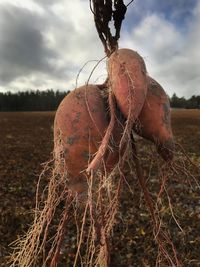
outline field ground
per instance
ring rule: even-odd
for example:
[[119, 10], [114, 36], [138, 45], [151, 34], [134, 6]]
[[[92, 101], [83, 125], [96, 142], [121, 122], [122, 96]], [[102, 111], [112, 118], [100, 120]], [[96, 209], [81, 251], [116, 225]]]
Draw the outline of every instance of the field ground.
[[[31, 211], [34, 206], [35, 192], [38, 176], [42, 169], [41, 163], [46, 161], [50, 158], [53, 147], [53, 123], [54, 113], [48, 112], [38, 112], [30, 113], [23, 112], [21, 113], [0, 113], [0, 266], [8, 267], [5, 262], [10, 251], [9, 244], [26, 231], [32, 220]], [[152, 231], [150, 226], [148, 213], [141, 198], [140, 190], [138, 188], [136, 179], [129, 176], [127, 179], [134, 192], [134, 195], [125, 188], [123, 189], [120, 210], [114, 232], [111, 249], [111, 266], [120, 266], [155, 267], [156, 248], [152, 240]], [[182, 233], [172, 218], [169, 205], [163, 206], [164, 212], [167, 218], [168, 228], [171, 233], [176, 248], [179, 256], [184, 266], [193, 267], [200, 267], [200, 192], [192, 178], [187, 184], [183, 173], [179, 173], [179, 184], [172, 179], [168, 181], [167, 187], [175, 215], [180, 224], [183, 229]], [[172, 119], [173, 129], [176, 140], [184, 147], [190, 157], [196, 164], [200, 164], [200, 110], [173, 110]], [[67, 253], [63, 259], [64, 264], [59, 267], [72, 266], [70, 260], [73, 256], [73, 248], [68, 248]], [[158, 182], [156, 178], [157, 172], [152, 175], [151, 189], [157, 188]], [[145, 157], [145, 149], [140, 153], [143, 153], [142, 163], [147, 167], [149, 162]], [[197, 169], [189, 167], [198, 180], [200, 182]], [[190, 181], [193, 187], [190, 187]]]

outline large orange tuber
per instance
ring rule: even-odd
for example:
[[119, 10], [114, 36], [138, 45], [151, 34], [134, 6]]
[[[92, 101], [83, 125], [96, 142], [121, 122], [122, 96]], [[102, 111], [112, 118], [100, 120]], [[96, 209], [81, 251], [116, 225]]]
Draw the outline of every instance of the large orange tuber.
[[[94, 154], [97, 152], [109, 123], [109, 116], [107, 112], [107, 100], [102, 95], [102, 93], [98, 86], [92, 85], [85, 85], [69, 93], [60, 104], [56, 113], [54, 124], [54, 144], [55, 158], [58, 163], [64, 161], [63, 171], [67, 173], [69, 178], [69, 187], [75, 192], [80, 193], [87, 189], [87, 180], [85, 171]], [[121, 127], [116, 125], [116, 130], [114, 134], [112, 143], [110, 144], [111, 148], [105, 155], [105, 171], [110, 172], [115, 164], [116, 159], [115, 153], [118, 148], [113, 140], [118, 139], [116, 135], [121, 135], [120, 131]]]
[[111, 89], [116, 99], [118, 106], [125, 118], [129, 118], [133, 121], [138, 117], [141, 111], [144, 104], [145, 98], [147, 91], [147, 81], [146, 68], [145, 63], [142, 57], [136, 52], [132, 50], [128, 49], [119, 49], [112, 54], [108, 60], [108, 75]]
[[171, 125], [171, 115], [169, 99], [164, 90], [159, 83], [150, 77], [148, 77], [148, 89], [146, 99], [143, 107], [138, 119], [139, 123], [135, 125], [134, 130], [141, 136], [155, 143], [157, 147], [159, 153], [163, 158], [165, 160], [171, 160], [173, 157], [174, 143], [172, 130]]
[[121, 138], [120, 145], [120, 150], [122, 150], [130, 137], [131, 132], [133, 125], [135, 121], [138, 117], [144, 104], [145, 98], [147, 91], [147, 82], [146, 67], [143, 58], [136, 52], [132, 50], [128, 49], [119, 49], [114, 52], [111, 55], [108, 59], [108, 84], [110, 92], [109, 93], [109, 101], [110, 113], [111, 119], [108, 128], [97, 153], [95, 157], [92, 161], [88, 167], [87, 171], [89, 172], [97, 169], [103, 157], [107, 150], [108, 144], [114, 131], [115, 112], [113, 106], [114, 97], [120, 110], [126, 119], [126, 123], [124, 125], [125, 130]]

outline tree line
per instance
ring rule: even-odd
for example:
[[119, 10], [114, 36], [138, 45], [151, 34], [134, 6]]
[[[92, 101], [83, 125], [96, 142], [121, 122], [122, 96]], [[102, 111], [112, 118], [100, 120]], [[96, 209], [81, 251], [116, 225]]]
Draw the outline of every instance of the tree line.
[[0, 111], [51, 111], [56, 110], [59, 104], [62, 100], [69, 92], [70, 91], [66, 92], [56, 91], [52, 90], [41, 91], [37, 90], [38, 91], [29, 91], [13, 93], [9, 92], [4, 93], [0, 93]]
[[191, 98], [187, 99], [183, 98], [185, 97], [180, 97], [180, 98], [174, 93], [172, 97], [170, 99], [170, 103], [172, 108], [178, 108], [195, 109], [200, 109], [200, 96], [195, 96], [194, 94]]
[[[29, 91], [13, 93], [9, 92], [4, 93], [0, 93], [0, 111], [51, 111], [56, 110], [59, 104], [62, 100], [70, 91], [65, 92], [50, 90], [45, 91]], [[183, 97], [179, 97], [175, 94], [170, 98], [171, 108], [182, 108], [193, 109], [200, 108], [200, 96], [193, 96], [187, 100]]]

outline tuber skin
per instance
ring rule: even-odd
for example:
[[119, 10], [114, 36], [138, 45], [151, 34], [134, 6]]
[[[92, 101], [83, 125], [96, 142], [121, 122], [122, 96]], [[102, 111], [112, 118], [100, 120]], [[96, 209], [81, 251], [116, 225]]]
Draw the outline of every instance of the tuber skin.
[[142, 109], [145, 100], [145, 96], [147, 91], [147, 82], [146, 69], [145, 64], [141, 56], [136, 52], [132, 50], [128, 49], [119, 49], [114, 51], [108, 59], [108, 74], [109, 100], [110, 115], [111, 119], [105, 135], [102, 141], [101, 145], [94, 158], [87, 168], [87, 172], [89, 173], [93, 171], [96, 171], [102, 160], [107, 151], [109, 141], [114, 132], [115, 116], [114, 100], [115, 100], [121, 112], [126, 119], [126, 123], [124, 123], [124, 133], [121, 137], [119, 150], [123, 151], [124, 146], [125, 146], [130, 138], [132, 128], [134, 123]]
[[156, 145], [158, 152], [165, 161], [168, 161], [173, 159], [174, 146], [174, 142], [172, 130], [171, 125], [171, 115], [170, 104], [169, 99], [164, 90], [159, 83], [152, 78], [148, 76], [148, 89], [146, 99], [144, 105], [140, 114], [138, 118], [139, 123], [134, 126], [134, 128], [137, 134], [151, 141]]
[[[54, 123], [54, 152], [56, 161], [60, 163], [61, 159], [60, 152], [62, 151], [65, 163], [61, 172], [67, 172], [69, 179], [69, 188], [75, 193], [81, 194], [83, 192], [87, 190], [87, 176], [85, 171], [94, 154], [97, 152], [109, 123], [109, 116], [107, 112], [108, 108], [106, 99], [102, 95], [101, 89], [95, 85], [86, 85], [76, 89], [68, 94], [63, 100], [59, 106], [56, 113]], [[109, 173], [113, 168], [117, 160], [115, 156], [113, 156], [118, 148], [114, 140], [116, 140], [119, 134], [121, 137], [120, 125], [116, 126], [116, 130], [112, 139], [113, 140], [112, 145], [110, 142], [111, 149], [106, 154], [104, 158], [105, 164], [105, 171]], [[103, 169], [103, 164], [100, 165]], [[106, 161], [108, 162], [106, 166]]]
[[142, 57], [136, 52], [132, 50], [128, 49], [118, 49], [112, 54], [108, 60], [108, 76], [112, 92], [115, 95], [116, 101], [120, 110], [127, 120], [128, 116], [133, 123], [137, 117], [138, 118], [144, 104], [145, 98], [147, 91], [147, 81], [146, 68], [145, 63]]

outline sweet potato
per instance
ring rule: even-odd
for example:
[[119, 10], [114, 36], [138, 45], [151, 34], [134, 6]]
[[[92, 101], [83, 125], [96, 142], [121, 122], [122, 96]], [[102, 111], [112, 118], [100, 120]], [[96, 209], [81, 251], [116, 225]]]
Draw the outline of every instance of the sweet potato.
[[130, 118], [133, 122], [137, 118], [140, 113], [144, 103], [147, 90], [147, 81], [146, 68], [145, 63], [142, 57], [136, 52], [132, 50], [128, 49], [119, 49], [112, 54], [108, 60], [108, 76], [110, 83], [111, 89], [115, 96], [118, 105], [121, 111], [125, 118]]
[[[139, 116], [136, 123], [135, 123], [133, 128], [138, 135], [146, 139], [152, 141], [156, 145], [158, 152], [164, 160], [169, 161], [167, 160], [172, 160], [173, 156], [174, 146], [174, 142], [172, 130], [171, 125], [171, 115], [169, 99], [164, 90], [159, 83], [155, 81], [155, 80], [148, 76], [147, 78], [148, 84], [147, 93], [143, 107]], [[116, 153], [112, 155], [112, 165], [116, 164], [118, 160], [118, 154], [116, 150]], [[115, 141], [119, 143], [119, 135]], [[119, 116], [119, 114], [116, 115]], [[116, 132], [116, 126], [115, 129]]]
[[105, 135], [95, 157], [89, 165], [86, 171], [90, 172], [97, 169], [108, 148], [108, 144], [115, 129], [114, 125], [116, 120], [115, 116], [114, 101], [115, 99], [121, 112], [125, 117], [127, 119], [124, 125], [125, 130], [121, 138], [120, 145], [120, 149], [121, 151], [129, 138], [134, 122], [137, 118], [143, 106], [145, 100], [145, 96], [147, 91], [147, 84], [146, 67], [144, 62], [141, 56], [136, 52], [132, 50], [128, 49], [119, 49], [112, 53], [108, 60], [108, 85], [111, 90], [109, 94], [109, 101], [110, 115], [111, 119]]
[[[93, 154], [97, 152], [109, 124], [110, 119], [107, 112], [108, 108], [107, 100], [102, 95], [101, 91], [98, 86], [92, 85], [89, 85], [78, 88], [67, 95], [60, 105], [56, 113], [54, 127], [54, 132], [55, 152], [56, 160], [60, 160], [60, 151], [62, 151], [65, 163], [65, 170], [70, 178], [69, 185], [74, 191], [79, 193], [85, 190], [87, 183], [86, 175], [84, 171], [92, 159]], [[140, 123], [134, 126], [135, 131], [141, 136], [154, 142], [157, 146], [159, 152], [164, 159], [167, 160], [172, 158], [173, 144], [173, 137], [171, 129], [169, 101], [164, 91], [160, 85], [152, 79], [148, 77], [148, 90], [144, 105], [139, 116]], [[115, 121], [115, 125], [111, 143], [112, 151], [108, 150], [104, 156], [106, 172], [110, 172], [118, 162], [119, 158], [119, 143], [123, 132], [122, 123]], [[120, 114], [115, 114], [120, 120]]]
[[[101, 90], [96, 85], [85, 85], [73, 91], [64, 98], [57, 110], [54, 125], [54, 131], [55, 157], [57, 161], [62, 161], [61, 157], [64, 157], [65, 164], [64, 171], [68, 173], [68, 177], [70, 178], [69, 185], [71, 189], [79, 193], [84, 190], [87, 185], [87, 180], [84, 172], [92, 158], [93, 154], [96, 153], [107, 128], [109, 123], [109, 120], [107, 112], [106, 100], [102, 96]], [[116, 157], [112, 158], [112, 154], [114, 154], [117, 147], [114, 145], [112, 146], [113, 152], [106, 153], [105, 158], [109, 158], [108, 163], [106, 167], [106, 171], [110, 171], [115, 164]], [[115, 135], [118, 133], [115, 130]]]
[[157, 147], [159, 154], [164, 158], [162, 159], [168, 160], [172, 159], [173, 155], [174, 145], [173, 136], [171, 126], [171, 118], [170, 105], [168, 97], [163, 89], [160, 84], [150, 77], [148, 77], [148, 87], [146, 99], [143, 107], [138, 119], [140, 123], [134, 126], [137, 133], [141, 136], [155, 143]]

